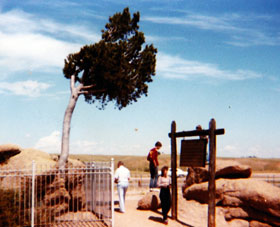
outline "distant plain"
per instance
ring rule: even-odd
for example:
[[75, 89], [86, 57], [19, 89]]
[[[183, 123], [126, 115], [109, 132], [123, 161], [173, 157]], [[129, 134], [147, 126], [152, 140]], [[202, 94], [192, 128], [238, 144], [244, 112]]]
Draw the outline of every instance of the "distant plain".
[[[70, 155], [70, 158], [78, 159], [85, 162], [94, 161], [109, 161], [114, 157], [114, 164], [116, 168], [118, 161], [123, 161], [126, 167], [130, 169], [134, 173], [149, 173], [149, 165], [147, 160], [145, 156], [128, 156], [116, 155], [112, 156], [104, 155]], [[230, 158], [226, 158], [218, 157], [217, 160], [231, 160], [239, 162], [241, 164], [251, 166], [253, 173], [280, 173], [280, 158], [271, 159], [267, 159], [254, 157]], [[160, 168], [165, 165], [170, 166], [170, 155], [163, 154], [159, 156]], [[177, 160], [178, 164], [178, 168], [185, 170], [187, 170], [187, 167], [180, 167], [179, 164], [180, 157], [178, 156]]]

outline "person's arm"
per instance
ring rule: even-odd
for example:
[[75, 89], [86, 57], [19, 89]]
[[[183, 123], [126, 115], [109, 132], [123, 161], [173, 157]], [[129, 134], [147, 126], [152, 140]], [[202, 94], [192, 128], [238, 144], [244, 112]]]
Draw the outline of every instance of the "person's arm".
[[118, 168], [115, 173], [114, 180], [115, 183], [118, 183], [119, 173], [118, 172]]
[[161, 184], [161, 176], [160, 176], [157, 181], [157, 186], [159, 189], [162, 185]]

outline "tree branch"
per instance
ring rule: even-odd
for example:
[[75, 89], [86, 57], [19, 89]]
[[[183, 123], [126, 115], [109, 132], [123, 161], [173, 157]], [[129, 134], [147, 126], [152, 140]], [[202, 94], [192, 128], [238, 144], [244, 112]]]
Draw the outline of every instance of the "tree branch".
[[106, 91], [106, 89], [100, 89], [102, 90], [88, 91], [82, 91], [78, 92], [78, 95], [85, 94], [94, 94], [101, 93]]
[[83, 90], [90, 89], [96, 86], [95, 84], [92, 85], [84, 86], [80, 89]]

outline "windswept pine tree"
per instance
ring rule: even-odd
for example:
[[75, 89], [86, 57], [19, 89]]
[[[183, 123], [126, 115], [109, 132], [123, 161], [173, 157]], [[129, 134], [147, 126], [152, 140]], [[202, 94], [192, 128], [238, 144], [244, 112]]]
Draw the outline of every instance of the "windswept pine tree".
[[70, 87], [71, 93], [69, 102], [64, 115], [61, 151], [59, 162], [60, 169], [64, 167], [69, 155], [69, 142], [70, 128], [72, 115], [79, 97], [83, 95], [87, 103], [91, 104], [98, 102], [99, 109], [104, 109], [107, 103], [114, 102], [117, 108], [121, 109], [134, 102], [143, 95], [147, 96], [148, 92], [148, 83], [152, 82], [152, 78], [155, 74], [156, 58], [157, 49], [152, 44], [144, 46], [145, 42], [144, 33], [139, 31], [138, 25], [140, 17], [139, 12], [133, 14], [132, 19], [128, 8], [125, 8], [122, 13], [117, 13], [109, 18], [109, 22], [102, 31], [102, 37], [100, 41], [94, 44], [83, 46], [78, 53], [70, 54], [65, 61], [63, 72], [65, 77], [70, 80]]

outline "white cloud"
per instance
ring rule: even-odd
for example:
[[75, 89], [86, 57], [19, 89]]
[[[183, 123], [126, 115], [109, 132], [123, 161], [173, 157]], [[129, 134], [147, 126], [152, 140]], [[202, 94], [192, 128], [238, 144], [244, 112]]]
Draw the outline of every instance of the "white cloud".
[[97, 150], [98, 143], [97, 143], [93, 141], [81, 140], [77, 140], [79, 141], [74, 141], [71, 145], [70, 150], [71, 148], [71, 155], [72, 153], [79, 154], [95, 154], [96, 148]]
[[166, 24], [170, 24], [181, 25], [192, 26], [196, 27], [200, 29], [208, 30], [227, 31], [233, 31], [240, 30], [239, 28], [232, 25], [226, 18], [220, 17], [208, 16], [196, 14], [188, 14], [187, 16], [183, 17], [158, 17], [154, 16], [150, 17], [146, 17], [142, 20], [150, 21], [155, 23]]
[[0, 93], [11, 93], [17, 95], [21, 95], [31, 97], [37, 97], [41, 95], [41, 92], [49, 88], [52, 85], [45, 83], [43, 83], [31, 80], [26, 80], [28, 81], [23, 81], [11, 83], [5, 82], [0, 82]]
[[[272, 32], [267, 31], [267, 27], [261, 27], [264, 20], [267, 22], [274, 21], [278, 18], [273, 18], [272, 16], [258, 15], [250, 14], [252, 15], [231, 14], [227, 14], [216, 16], [202, 15], [197, 13], [195, 14], [186, 12], [184, 17], [160, 17], [154, 16], [146, 17], [145, 16], [143, 20], [149, 21], [155, 23], [163, 24], [180, 25], [190, 27], [192, 27], [203, 30], [208, 30], [223, 33], [228, 35], [232, 39], [225, 41], [225, 43], [236, 46], [243, 47], [258, 45], [263, 45], [274, 46], [279, 45], [280, 38], [278, 33]], [[258, 23], [259, 20], [262, 23]]]
[[[60, 153], [61, 149], [61, 132], [57, 131], [53, 131], [50, 135], [40, 138], [38, 141], [34, 146], [35, 148], [43, 151], [49, 153]], [[97, 143], [93, 141], [81, 140], [71, 141], [70, 139], [70, 154], [99, 154], [104, 152], [100, 152], [103, 149], [99, 146], [103, 144], [101, 143]], [[97, 152], [98, 149], [99, 152]]]
[[79, 50], [79, 45], [77, 45], [57, 40], [38, 34], [14, 34], [10, 35], [4, 34], [0, 32], [0, 41], [3, 45], [0, 46], [0, 67], [5, 70], [12, 71], [28, 70], [31, 68], [34, 70], [44, 71], [48, 71], [52, 68], [63, 68], [64, 60], [69, 53]]
[[242, 80], [254, 78], [260, 78], [261, 75], [252, 71], [248, 70], [241, 70], [241, 69], [234, 71], [220, 69], [218, 65], [200, 62], [187, 60], [182, 58], [178, 56], [173, 56], [162, 53], [159, 53], [157, 57], [157, 73], [162, 76], [167, 78], [176, 79], [192, 79], [199, 76], [201, 77], [212, 78], [227, 80]]
[[61, 135], [59, 131], [54, 131], [48, 136], [40, 138], [38, 142], [35, 144], [34, 148], [41, 150], [45, 152], [52, 153], [60, 153], [61, 139]]
[[[64, 60], [69, 53], [77, 52], [84, 43], [93, 42], [97, 41], [99, 36], [93, 33], [90, 33], [86, 27], [82, 26], [61, 24], [54, 21], [38, 18], [32, 15], [19, 10], [14, 10], [4, 13], [0, 13], [0, 69], [3, 73], [9, 71], [29, 70], [31, 67], [33, 70], [48, 71], [54, 68], [63, 68]], [[72, 40], [72, 42], [64, 41], [66, 40]]]

